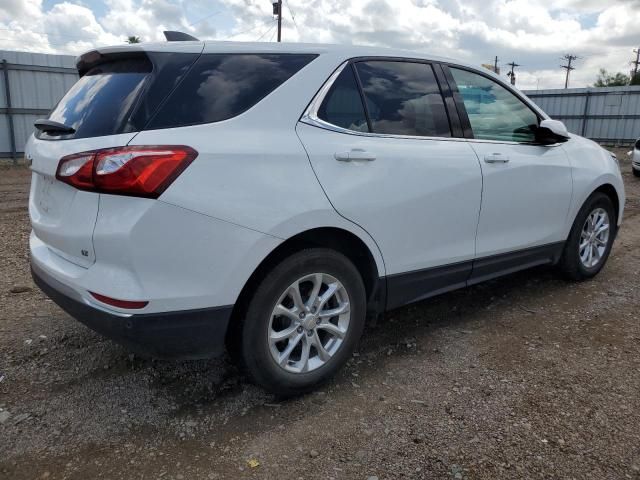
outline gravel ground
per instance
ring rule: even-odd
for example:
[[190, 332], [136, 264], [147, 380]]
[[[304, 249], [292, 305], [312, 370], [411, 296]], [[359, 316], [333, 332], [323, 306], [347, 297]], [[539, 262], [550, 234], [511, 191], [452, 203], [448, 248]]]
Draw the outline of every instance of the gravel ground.
[[628, 196], [625, 221], [608, 264], [595, 280], [578, 284], [565, 282], [550, 269], [537, 269], [462, 290], [392, 312], [376, 326], [368, 328], [359, 351], [336, 379], [316, 393], [281, 403], [245, 381], [225, 359], [191, 362], [162, 362], [138, 358], [72, 320], [33, 286], [28, 273], [28, 217], [26, 209], [29, 177], [27, 168], [0, 168], [0, 479], [58, 478], [160, 478], [164, 479], [271, 478], [371, 479], [428, 478], [481, 479], [510, 478], [640, 479], [640, 279], [640, 180], [632, 177], [628, 160], [621, 155]]

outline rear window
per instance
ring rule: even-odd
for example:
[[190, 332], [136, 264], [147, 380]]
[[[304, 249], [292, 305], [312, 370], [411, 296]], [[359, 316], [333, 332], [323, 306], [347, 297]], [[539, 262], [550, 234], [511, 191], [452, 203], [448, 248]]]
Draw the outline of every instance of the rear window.
[[[62, 123], [75, 129], [74, 135], [66, 135], [62, 138], [84, 138], [130, 132], [136, 129], [129, 120], [147, 78], [152, 70], [152, 63], [146, 58], [137, 58], [104, 63], [91, 69], [75, 83], [50, 114], [49, 119]], [[60, 136], [40, 133], [41, 138], [56, 138]]]
[[206, 54], [199, 58], [179, 86], [171, 95], [145, 129], [159, 129], [222, 121], [238, 115], [252, 107], [314, 59], [318, 55], [308, 54]]

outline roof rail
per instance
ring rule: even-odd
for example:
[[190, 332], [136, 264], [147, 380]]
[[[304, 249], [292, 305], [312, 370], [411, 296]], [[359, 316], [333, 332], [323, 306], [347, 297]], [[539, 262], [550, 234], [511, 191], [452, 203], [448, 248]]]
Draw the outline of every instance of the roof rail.
[[164, 31], [165, 39], [170, 42], [175, 41], [198, 41], [198, 39], [186, 33], [177, 31]]

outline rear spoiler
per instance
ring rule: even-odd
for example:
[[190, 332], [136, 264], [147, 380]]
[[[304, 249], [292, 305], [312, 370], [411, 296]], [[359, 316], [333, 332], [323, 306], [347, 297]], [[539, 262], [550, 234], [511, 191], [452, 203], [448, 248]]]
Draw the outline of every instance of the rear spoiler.
[[[146, 43], [142, 44], [130, 44], [101, 47], [94, 49], [83, 54], [76, 59], [76, 67], [81, 77], [89, 70], [97, 65], [118, 59], [127, 58], [143, 58], [147, 56], [147, 51], [165, 51], [166, 47], [166, 43]], [[173, 46], [169, 49], [172, 51], [188, 53], [201, 53], [204, 46], [203, 42], [197, 46], [186, 43], [183, 44], [178, 42], [201, 42], [196, 38], [186, 33], [175, 31], [165, 31], [164, 34], [168, 42], [172, 42]]]
[[146, 52], [142, 50], [122, 49], [124, 50], [118, 51], [101, 52], [98, 50], [93, 50], [83, 54], [77, 58], [76, 67], [80, 77], [81, 77], [92, 68], [103, 63], [119, 59], [128, 58], [147, 58]]

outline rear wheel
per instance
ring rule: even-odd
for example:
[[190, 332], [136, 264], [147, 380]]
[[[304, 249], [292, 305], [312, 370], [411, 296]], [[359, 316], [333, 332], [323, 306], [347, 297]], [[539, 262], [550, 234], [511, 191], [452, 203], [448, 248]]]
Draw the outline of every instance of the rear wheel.
[[354, 351], [364, 326], [366, 309], [366, 296], [363, 281], [357, 269], [347, 257], [332, 250], [319, 248], [301, 251], [284, 260], [267, 274], [257, 288], [248, 305], [243, 323], [239, 331], [240, 357], [243, 365], [255, 382], [270, 392], [285, 396], [302, 393], [327, 380], [344, 364]]
[[599, 192], [592, 195], [585, 203], [576, 217], [562, 255], [559, 265], [563, 273], [569, 278], [575, 280], [581, 280], [593, 277], [602, 269], [610, 253], [616, 232], [615, 211], [611, 199], [605, 194]]

